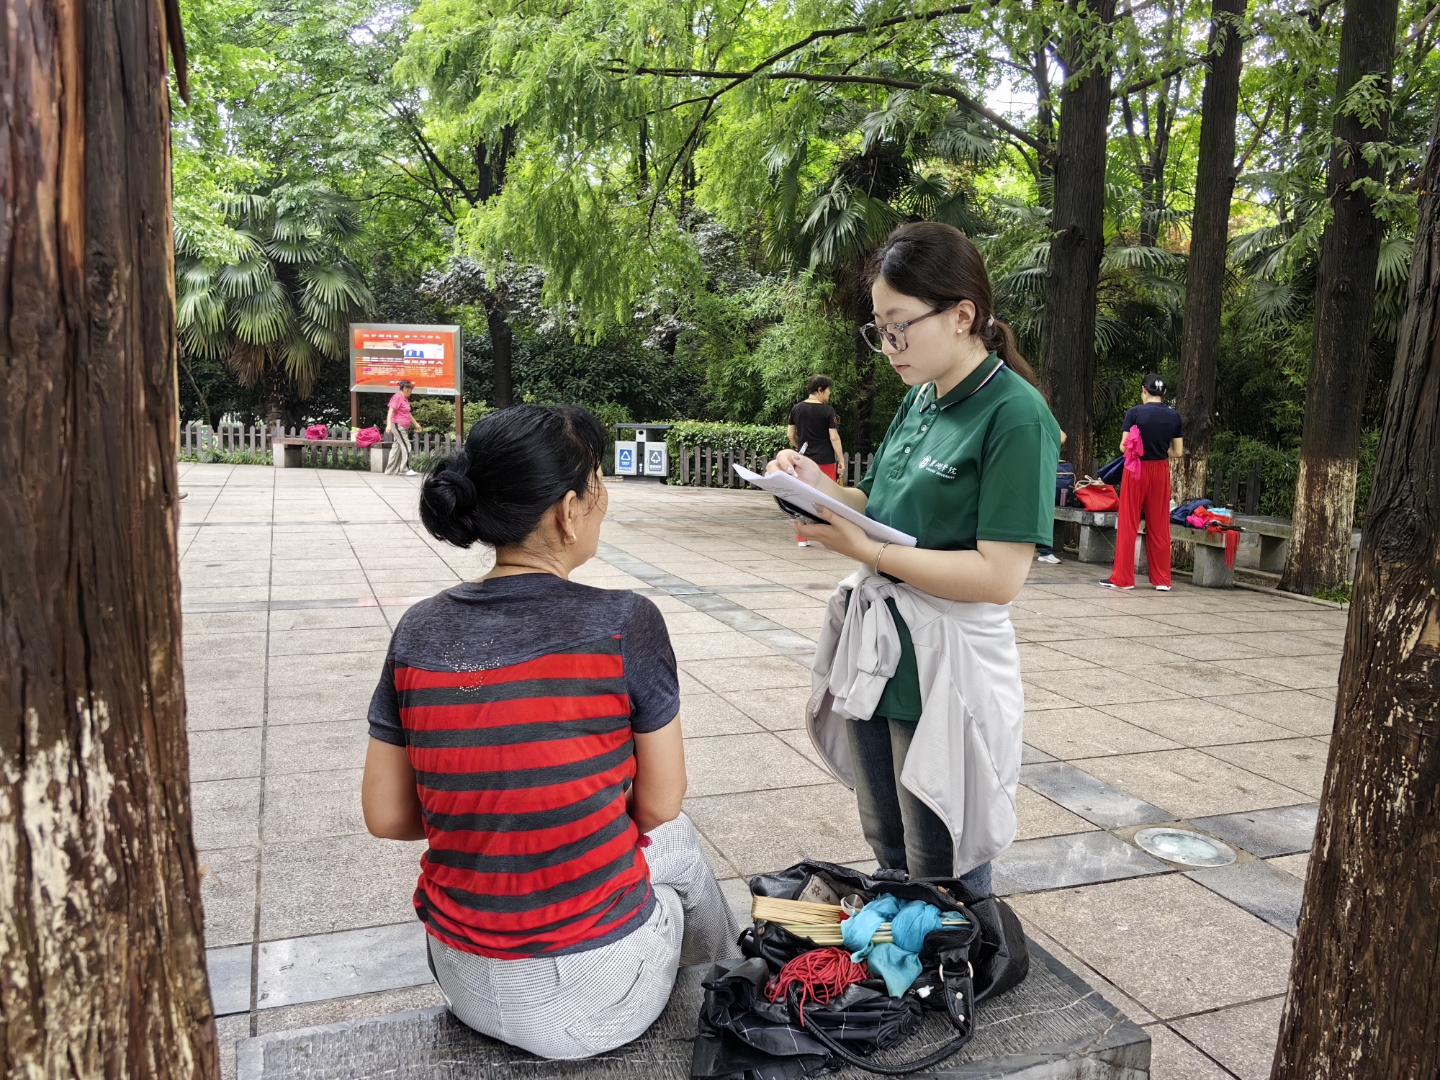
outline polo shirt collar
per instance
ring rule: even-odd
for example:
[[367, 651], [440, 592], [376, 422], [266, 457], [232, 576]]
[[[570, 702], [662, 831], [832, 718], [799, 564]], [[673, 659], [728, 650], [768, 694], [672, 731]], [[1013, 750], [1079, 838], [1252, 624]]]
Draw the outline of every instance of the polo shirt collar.
[[[936, 402], [942, 411], [950, 406], [971, 396], [993, 375], [1002, 362], [993, 350], [984, 361], [959, 384]], [[930, 392], [934, 394], [934, 386], [932, 382]]]

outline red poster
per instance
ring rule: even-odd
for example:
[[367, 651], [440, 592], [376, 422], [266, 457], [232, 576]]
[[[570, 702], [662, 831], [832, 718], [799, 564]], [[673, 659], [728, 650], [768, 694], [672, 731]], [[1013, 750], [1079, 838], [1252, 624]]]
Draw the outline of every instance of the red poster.
[[393, 393], [401, 378], [413, 382], [416, 394], [453, 395], [463, 392], [463, 372], [460, 360], [460, 326], [448, 325], [354, 324], [350, 326], [351, 390]]

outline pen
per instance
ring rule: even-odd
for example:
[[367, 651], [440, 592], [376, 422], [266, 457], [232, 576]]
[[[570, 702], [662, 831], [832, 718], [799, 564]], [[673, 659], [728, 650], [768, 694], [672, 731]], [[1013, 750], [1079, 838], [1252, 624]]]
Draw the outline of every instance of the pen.
[[808, 441], [801, 444], [797, 452], [802, 455], [804, 455], [808, 447]]

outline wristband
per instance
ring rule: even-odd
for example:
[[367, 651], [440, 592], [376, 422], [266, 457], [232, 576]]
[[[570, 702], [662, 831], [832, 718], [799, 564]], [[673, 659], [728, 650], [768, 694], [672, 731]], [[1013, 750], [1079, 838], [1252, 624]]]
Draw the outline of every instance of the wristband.
[[890, 546], [890, 542], [883, 542], [877, 553], [873, 568], [874, 571], [877, 575], [881, 573], [880, 568], [880, 564], [881, 558], [885, 549]]

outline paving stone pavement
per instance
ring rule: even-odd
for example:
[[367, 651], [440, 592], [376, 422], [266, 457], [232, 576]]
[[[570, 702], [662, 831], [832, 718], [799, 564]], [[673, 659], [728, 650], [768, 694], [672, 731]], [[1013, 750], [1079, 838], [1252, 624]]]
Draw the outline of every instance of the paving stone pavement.
[[[1016, 843], [996, 862], [996, 881], [1037, 941], [1153, 1034], [1157, 1080], [1268, 1076], [1331, 728], [1346, 613], [1270, 594], [1195, 589], [1180, 578], [1172, 594], [1104, 592], [1095, 585], [1104, 568], [1037, 564], [1012, 610], [1027, 691], [1026, 741]], [[375, 840], [364, 831], [357, 794], [366, 741], [365, 713], [395, 620], [415, 601], [487, 570], [488, 552], [455, 550], [429, 538], [416, 519], [417, 479], [346, 471], [182, 464], [181, 563], [195, 833], [202, 857], [210, 966], [227, 1076], [233, 1075], [236, 1038], [439, 1004], [410, 902], [421, 845]], [[811, 657], [826, 598], [854, 564], [817, 548], [800, 549], [767, 495], [615, 481], [599, 557], [575, 575], [586, 584], [640, 591], [665, 613], [679, 663], [690, 787], [686, 803], [728, 897], [748, 910], [744, 877], [811, 857], [872, 867], [851, 794], [826, 773], [802, 728]], [[1146, 855], [1132, 840], [1138, 829], [1168, 822], [1207, 833], [1238, 849], [1235, 865], [1199, 872]]]

